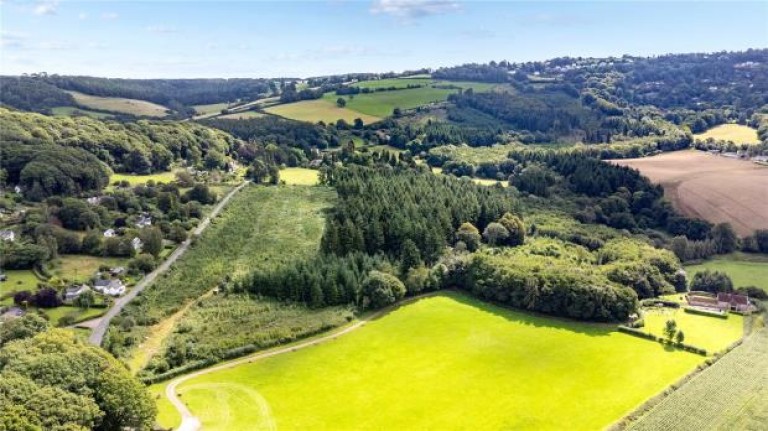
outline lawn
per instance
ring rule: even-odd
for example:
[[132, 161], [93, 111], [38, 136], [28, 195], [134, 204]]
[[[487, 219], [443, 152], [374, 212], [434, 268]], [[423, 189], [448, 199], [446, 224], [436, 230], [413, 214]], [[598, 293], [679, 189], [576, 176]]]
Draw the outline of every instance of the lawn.
[[113, 115], [108, 114], [100, 112], [92, 111], [87, 110], [74, 107], [66, 106], [58, 107], [51, 108], [52, 114], [56, 116], [72, 116], [76, 114], [89, 116], [90, 117], [100, 119], [104, 119], [113, 118]]
[[114, 97], [104, 97], [89, 95], [73, 91], [66, 91], [75, 98], [76, 103], [87, 108], [103, 111], [122, 113], [139, 116], [159, 117], [163, 117], [167, 115], [168, 108], [148, 101], [133, 99]]
[[732, 141], [737, 144], [756, 144], [760, 142], [756, 129], [746, 126], [738, 124], [722, 124], [706, 131], [706, 132], [694, 135], [694, 139], [704, 140], [711, 138], [718, 140]]
[[735, 287], [756, 286], [768, 292], [768, 255], [756, 255], [740, 253], [734, 253], [729, 255], [719, 256], [699, 264], [686, 266], [685, 269], [691, 279], [696, 272], [707, 270], [714, 270], [724, 272], [730, 276]]
[[61, 255], [58, 259], [54, 260], [51, 272], [56, 277], [73, 281], [83, 282], [88, 280], [98, 271], [100, 266], [105, 265], [110, 267], [117, 266], [126, 266], [128, 259], [122, 258], [104, 257], [85, 255]]
[[175, 171], [171, 171], [167, 172], [162, 172], [146, 175], [124, 174], [115, 173], [110, 178], [110, 184], [113, 184], [118, 181], [128, 181], [131, 186], [134, 186], [144, 184], [150, 180], [157, 182], [169, 183], [175, 181]]
[[[605, 428], [648, 398], [656, 394], [701, 363], [702, 357], [616, 332], [611, 326], [581, 323], [533, 315], [493, 306], [454, 292], [446, 292], [400, 308], [358, 330], [330, 342], [191, 379], [178, 387], [179, 393], [206, 430], [230, 430], [266, 428], [328, 430], [407, 429], [550, 429], [591, 430]], [[159, 402], [161, 420], [175, 420], [167, 402]]]
[[107, 312], [107, 308], [98, 308], [82, 309], [78, 307], [70, 306], [60, 306], [60, 307], [49, 309], [39, 309], [38, 312], [44, 314], [48, 317], [51, 324], [55, 326], [61, 325], [60, 321], [64, 316], [71, 317], [73, 320], [67, 324], [73, 324], [98, 317]]
[[663, 331], [667, 320], [675, 320], [677, 326], [685, 335], [685, 343], [705, 349], [711, 354], [722, 350], [740, 339], [744, 333], [744, 317], [734, 314], [729, 314], [727, 319], [694, 314], [686, 312], [681, 308], [663, 307], [665, 308], [647, 308], [643, 311], [645, 326], [642, 330], [660, 337], [664, 336]]
[[[0, 282], [0, 298], [4, 295], [12, 292], [26, 290], [33, 291], [37, 289], [37, 284], [41, 281], [35, 275], [32, 270], [6, 270], [2, 272], [7, 275], [7, 280]], [[4, 300], [0, 299], [0, 305], [4, 305], [11, 304], [13, 300], [10, 296]]]
[[[265, 112], [291, 119], [315, 123], [322, 121], [326, 123], [334, 123], [339, 119], [344, 119], [347, 123], [352, 124], [356, 118], [361, 118], [365, 124], [370, 124], [381, 120], [380, 116], [367, 115], [348, 108], [341, 108], [336, 105], [337, 98], [324, 98], [277, 105], [264, 109]], [[385, 115], [391, 114], [391, 111]]]
[[317, 185], [319, 181], [318, 174], [320, 174], [318, 170], [297, 167], [289, 168], [291, 167], [280, 170], [280, 179], [284, 181], [289, 185]]

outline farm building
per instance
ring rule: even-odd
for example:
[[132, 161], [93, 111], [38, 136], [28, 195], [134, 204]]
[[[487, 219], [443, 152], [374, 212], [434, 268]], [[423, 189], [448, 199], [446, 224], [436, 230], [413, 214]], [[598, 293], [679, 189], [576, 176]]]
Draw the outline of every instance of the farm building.
[[748, 296], [738, 294], [721, 292], [717, 294], [718, 307], [724, 310], [730, 310], [742, 312], [749, 312], [753, 309]]

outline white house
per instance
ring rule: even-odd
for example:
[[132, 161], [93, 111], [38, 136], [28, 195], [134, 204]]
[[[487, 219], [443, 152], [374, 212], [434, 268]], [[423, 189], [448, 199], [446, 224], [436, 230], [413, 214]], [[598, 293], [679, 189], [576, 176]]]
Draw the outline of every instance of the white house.
[[14, 232], [10, 230], [0, 230], [0, 240], [4, 241], [8, 241], [12, 242], [15, 241], [15, 232]]
[[91, 204], [92, 205], [97, 205], [101, 202], [102, 198], [100, 197], [90, 197], [88, 198], [87, 199], [87, 203]]
[[136, 223], [136, 227], [141, 228], [149, 226], [153, 225], [152, 224], [152, 222], [151, 217], [145, 214], [143, 214], [139, 216], [139, 218]]
[[115, 230], [110, 228], [104, 231], [103, 236], [109, 238], [116, 236], [116, 234]]
[[119, 296], [125, 293], [126, 288], [122, 281], [118, 279], [103, 279], [101, 280], [97, 280], [94, 284], [94, 289], [106, 295], [113, 296]]
[[143, 244], [140, 238], [136, 237], [131, 241], [131, 244], [134, 250], [138, 252], [139, 251], [143, 248]]

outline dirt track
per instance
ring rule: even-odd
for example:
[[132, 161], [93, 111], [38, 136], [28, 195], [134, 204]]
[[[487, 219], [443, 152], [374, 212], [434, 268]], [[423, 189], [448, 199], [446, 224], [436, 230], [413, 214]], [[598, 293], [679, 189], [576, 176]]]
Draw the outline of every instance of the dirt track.
[[651, 157], [636, 159], [614, 160], [613, 163], [635, 168], [654, 182], [663, 185], [667, 197], [679, 211], [686, 215], [705, 219], [713, 223], [730, 222], [738, 234], [743, 236], [751, 234], [755, 229], [768, 229], [768, 168], [746, 161], [735, 160], [691, 150], [666, 153]]

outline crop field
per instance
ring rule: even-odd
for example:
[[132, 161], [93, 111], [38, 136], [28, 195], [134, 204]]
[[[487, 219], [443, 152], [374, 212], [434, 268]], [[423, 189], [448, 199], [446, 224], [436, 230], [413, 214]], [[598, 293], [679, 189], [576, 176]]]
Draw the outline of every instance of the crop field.
[[175, 181], [175, 174], [174, 170], [169, 172], [162, 172], [146, 175], [124, 174], [115, 173], [110, 178], [110, 184], [113, 184], [118, 181], [127, 181], [132, 186], [144, 184], [149, 181], [168, 183]]
[[56, 277], [72, 281], [84, 282], [93, 277], [94, 273], [98, 271], [100, 266], [125, 266], [129, 259], [122, 258], [104, 257], [84, 255], [61, 255], [54, 263], [51, 273]]
[[677, 326], [685, 335], [685, 343], [704, 349], [711, 354], [723, 350], [741, 338], [744, 334], [744, 317], [736, 314], [729, 314], [727, 319], [694, 314], [686, 312], [681, 308], [663, 307], [665, 308], [645, 308], [643, 314], [646, 326], [642, 330], [653, 334], [659, 337], [664, 337], [663, 331], [667, 320], [675, 320]]
[[320, 182], [318, 176], [319, 170], [295, 167], [291, 168], [290, 167], [280, 170], [280, 179], [285, 181], [289, 185], [316, 185]]
[[672, 429], [705, 431], [714, 430], [768, 430], [768, 329], [762, 329], [750, 337], [740, 346], [736, 348], [664, 399], [656, 406], [629, 427], [630, 430], [645, 431], [654, 431]]
[[[135, 301], [126, 308], [127, 314], [147, 322], [148, 326], [132, 328], [132, 333], [147, 336], [150, 328], [212, 289], [227, 276], [235, 280], [239, 277], [258, 267], [268, 267], [316, 253], [324, 225], [323, 212], [333, 201], [335, 193], [332, 189], [321, 187], [274, 187], [248, 186], [235, 195], [225, 210], [176, 264], [171, 271], [143, 293], [140, 301]], [[217, 327], [224, 328], [228, 322], [231, 326], [218, 333], [218, 339], [226, 339], [231, 329], [238, 324], [237, 316], [225, 316], [226, 308], [218, 308]], [[197, 334], [185, 315], [178, 318], [178, 326], [189, 326], [188, 336], [194, 338]], [[260, 337], [258, 331], [252, 331], [251, 337]], [[133, 352], [123, 352], [127, 355], [133, 356]]]
[[718, 256], [699, 264], [686, 266], [685, 269], [688, 273], [689, 277], [693, 277], [695, 273], [706, 269], [724, 272], [732, 279], [735, 287], [756, 286], [768, 292], [768, 256], [764, 255], [756, 255], [740, 253], [734, 253], [729, 255]]
[[58, 107], [51, 108], [52, 114], [56, 116], [72, 116], [76, 114], [85, 115], [94, 118], [100, 119], [104, 119], [113, 118], [113, 115], [108, 114], [100, 112], [92, 111], [87, 110], [74, 107], [66, 106]]
[[89, 95], [73, 91], [66, 91], [72, 95], [77, 103], [88, 108], [103, 111], [122, 113], [139, 116], [158, 117], [163, 117], [167, 115], [168, 108], [154, 103], [142, 100], [113, 97], [104, 97]]
[[[339, 108], [336, 104], [336, 98], [331, 99], [326, 97], [315, 100], [308, 100], [286, 104], [276, 105], [265, 109], [265, 112], [290, 119], [315, 123], [322, 121], [328, 123], [335, 123], [338, 119], [342, 119], [351, 124], [357, 118], [361, 118], [365, 124], [370, 124], [381, 120], [381, 116], [367, 115], [349, 108]], [[387, 115], [391, 115], [391, 111]]]
[[[700, 364], [702, 357], [616, 332], [611, 325], [588, 324], [532, 315], [490, 305], [457, 292], [445, 292], [403, 306], [353, 332], [321, 344], [193, 378], [176, 388], [206, 430], [261, 429], [365, 430], [372, 429], [600, 429], [608, 425]], [[160, 400], [160, 418], [175, 419], [168, 403]], [[652, 372], [637, 364], [654, 364]]]
[[760, 142], [757, 132], [757, 130], [748, 126], [737, 124], [723, 124], [710, 129], [703, 133], [694, 135], [694, 139], [704, 140], [711, 138], [718, 140], [731, 141], [737, 144], [756, 144]]
[[751, 163], [712, 155], [698, 151], [691, 150], [666, 153], [651, 157], [637, 159], [615, 160], [614, 163], [635, 168], [652, 181], [663, 186], [667, 197], [677, 209], [688, 216], [702, 218], [714, 223], [730, 222], [739, 235], [748, 235], [757, 229], [768, 229], [768, 199], [765, 199], [765, 192], [768, 188], [768, 168]]

